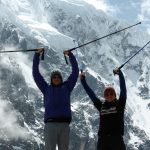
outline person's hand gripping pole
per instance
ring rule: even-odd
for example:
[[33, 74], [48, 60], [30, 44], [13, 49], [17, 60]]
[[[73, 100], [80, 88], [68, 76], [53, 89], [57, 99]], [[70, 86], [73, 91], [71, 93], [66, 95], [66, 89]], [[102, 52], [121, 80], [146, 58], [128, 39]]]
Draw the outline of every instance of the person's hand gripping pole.
[[70, 56], [68, 55], [72, 52], [70, 50], [66, 50], [63, 52], [66, 63], [67, 64], [68, 64], [67, 57], [65, 56]]
[[41, 59], [44, 60], [44, 48], [38, 48], [40, 49], [36, 49], [36, 53], [40, 54], [41, 55]]
[[115, 68], [117, 69], [113, 69], [114, 76], [115, 75], [117, 75], [115, 74], [119, 75], [120, 69], [121, 68]]

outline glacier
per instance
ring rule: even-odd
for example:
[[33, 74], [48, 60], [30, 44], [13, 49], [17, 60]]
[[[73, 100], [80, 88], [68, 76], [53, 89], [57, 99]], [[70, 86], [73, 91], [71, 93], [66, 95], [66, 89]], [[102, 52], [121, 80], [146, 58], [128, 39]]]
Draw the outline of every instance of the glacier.
[[[63, 56], [63, 51], [90, 41], [128, 26], [132, 24], [126, 22], [122, 22], [114, 18], [110, 17], [101, 10], [97, 10], [91, 5], [82, 0], [0, 0], [0, 7], [1, 11], [0, 18], [0, 51], [6, 50], [27, 49], [40, 47], [44, 47], [46, 51], [45, 56], [45, 61], [41, 61], [40, 66], [40, 71], [49, 83], [50, 72], [56, 68], [61, 70], [65, 80], [70, 72], [70, 66], [65, 64]], [[32, 76], [32, 61], [34, 53], [14, 53], [0, 54], [0, 102], [0, 149], [5, 150], [41, 150], [44, 148], [43, 132], [44, 125], [43, 120], [43, 106], [42, 95], [34, 83]], [[138, 50], [149, 41], [149, 34], [141, 30], [139, 26], [116, 34], [81, 48], [74, 52], [78, 60], [79, 66], [87, 72], [87, 80], [99, 98], [103, 100], [103, 90], [104, 86], [109, 84], [114, 86], [119, 94], [119, 87], [118, 78], [114, 76], [112, 70], [119, 66]], [[150, 56], [149, 45], [145, 49], [122, 68], [126, 81], [128, 96], [125, 114], [125, 141], [128, 150], [149, 150], [150, 146], [150, 123], [149, 119], [150, 113]], [[92, 150], [96, 149], [98, 125], [99, 125], [99, 114], [87, 96], [78, 80], [72, 95], [72, 117], [70, 141], [70, 150]]]

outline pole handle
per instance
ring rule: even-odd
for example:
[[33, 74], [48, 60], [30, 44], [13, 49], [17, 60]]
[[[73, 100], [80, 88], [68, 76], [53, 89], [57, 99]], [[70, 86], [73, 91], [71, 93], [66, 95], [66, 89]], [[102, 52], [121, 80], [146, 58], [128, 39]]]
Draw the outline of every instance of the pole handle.
[[68, 50], [70, 52], [78, 48], [79, 47], [75, 47]]
[[118, 68], [119, 70], [125, 65], [123, 64], [119, 67]]
[[68, 63], [66, 55], [64, 54], [65, 61], [68, 66]]
[[[65, 61], [68, 66], [68, 63], [67, 56], [64, 54]], [[71, 48], [73, 49], [69, 49], [68, 52], [70, 52], [76, 48]]]

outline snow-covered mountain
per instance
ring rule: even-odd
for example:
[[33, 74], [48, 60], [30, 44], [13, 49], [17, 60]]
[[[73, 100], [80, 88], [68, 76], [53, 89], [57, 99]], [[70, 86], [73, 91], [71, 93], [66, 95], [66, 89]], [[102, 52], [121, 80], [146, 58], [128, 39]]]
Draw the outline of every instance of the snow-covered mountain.
[[[45, 57], [45, 61], [41, 62], [40, 70], [48, 83], [50, 72], [56, 68], [61, 70], [65, 80], [70, 72], [70, 66], [66, 65], [63, 56], [63, 50], [85, 43], [128, 26], [132, 24], [119, 22], [119, 21], [109, 17], [103, 12], [86, 3], [82, 0], [0, 0], [0, 7], [1, 11], [0, 18], [0, 43], [1, 51], [5, 50], [28, 49], [40, 47], [44, 47], [46, 51]], [[33, 52], [29, 53], [10, 53], [0, 54], [0, 150], [43, 150], [44, 141], [43, 140], [43, 105], [42, 96], [35, 84], [32, 77], [32, 64]], [[116, 34], [81, 48], [74, 52], [78, 60], [80, 67], [87, 71], [87, 81], [100, 98], [102, 98], [103, 89], [106, 84], [113, 84], [119, 94], [118, 77], [113, 75], [112, 70], [120, 65], [149, 41], [149, 35], [141, 31], [139, 26]], [[149, 150], [150, 146], [150, 124], [149, 120], [150, 112], [150, 49], [148, 45], [145, 49], [122, 68], [125, 75], [128, 94], [127, 106], [125, 113], [125, 140], [128, 150]], [[89, 99], [78, 81], [72, 95], [72, 116], [70, 144], [70, 150], [95, 150], [97, 141], [97, 134], [99, 122], [99, 116], [98, 111], [94, 108], [92, 103]]]

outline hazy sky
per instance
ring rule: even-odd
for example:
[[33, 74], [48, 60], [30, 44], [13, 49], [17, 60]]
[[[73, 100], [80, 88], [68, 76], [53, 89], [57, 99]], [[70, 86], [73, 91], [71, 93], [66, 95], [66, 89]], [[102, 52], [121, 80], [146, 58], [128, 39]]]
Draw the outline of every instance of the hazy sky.
[[115, 17], [116, 20], [117, 18], [130, 23], [133, 24], [138, 22], [141, 21], [142, 23], [141, 27], [145, 30], [150, 34], [150, 0], [84, 0], [87, 1], [87, 2], [92, 4], [98, 9], [100, 9], [107, 13], [109, 15], [113, 17]]

